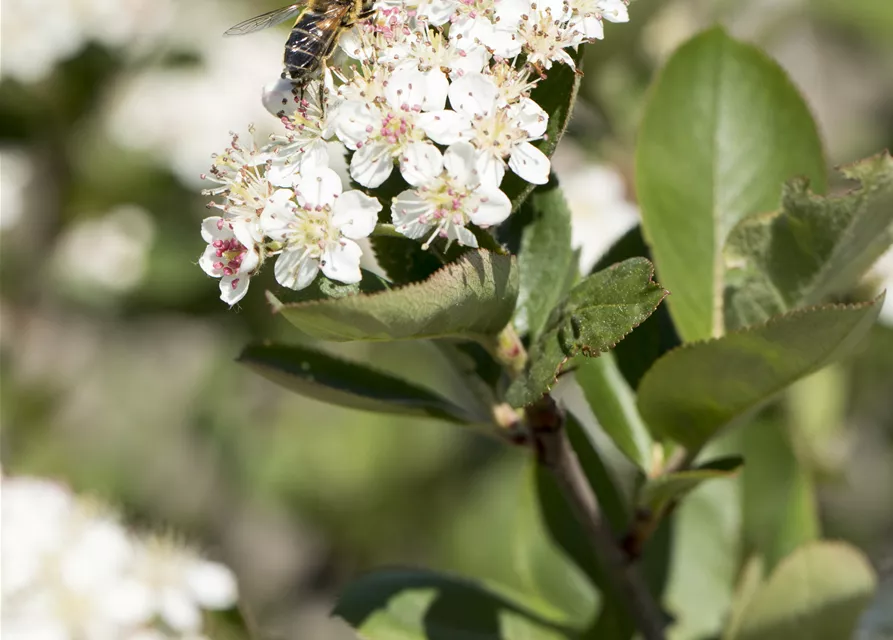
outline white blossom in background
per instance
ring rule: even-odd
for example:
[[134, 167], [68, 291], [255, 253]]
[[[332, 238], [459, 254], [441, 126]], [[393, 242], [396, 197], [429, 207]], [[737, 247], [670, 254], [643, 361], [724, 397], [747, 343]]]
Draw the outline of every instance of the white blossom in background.
[[11, 77], [30, 84], [47, 78], [57, 64], [75, 55], [91, 41], [119, 49], [126, 44], [129, 51], [142, 50], [158, 42], [170, 22], [174, 7], [173, 0], [4, 0], [2, 14], [2, 54], [0, 58], [0, 77]]
[[0, 481], [2, 500], [2, 536], [0, 540], [0, 560], [2, 564], [0, 622], [5, 640], [84, 640], [120, 640], [126, 638], [150, 638], [164, 630], [156, 626], [159, 618], [166, 622], [165, 638], [198, 639], [201, 631], [201, 610], [230, 609], [237, 601], [236, 579], [225, 566], [203, 560], [183, 546], [168, 544], [162, 548], [152, 539], [146, 540], [127, 530], [112, 512], [71, 493], [65, 486], [45, 479], [22, 477], [3, 477]]
[[[389, 200], [392, 229], [429, 247], [438, 238], [476, 248], [478, 239], [471, 225], [484, 229], [501, 223], [511, 214], [511, 200], [500, 187], [508, 170], [528, 184], [547, 184], [553, 163], [538, 147], [548, 132], [549, 114], [530, 96], [555, 62], [575, 66], [568, 49], [603, 37], [602, 22], [629, 19], [622, 0], [381, 0], [373, 16], [340, 36], [338, 50], [321, 78], [299, 87], [281, 79], [268, 83], [262, 91], [262, 106], [278, 119], [278, 128], [267, 141], [243, 145], [236, 137], [206, 177], [218, 185], [205, 192], [216, 199], [209, 205], [220, 213], [203, 221], [202, 234], [208, 245], [199, 262], [207, 274], [220, 280], [221, 298], [231, 306], [243, 298], [253, 275], [275, 258], [274, 275], [280, 285], [297, 290], [307, 287], [320, 275], [347, 284], [361, 282], [364, 239], [374, 233], [382, 207], [375, 192], [392, 178], [409, 186]], [[343, 176], [336, 172], [346, 156], [348, 178], [362, 189], [343, 191]], [[344, 145], [335, 152], [333, 140]]]
[[12, 148], [1, 148], [0, 153], [0, 230], [7, 230], [15, 226], [24, 214], [26, 207], [26, 191], [34, 176], [34, 166], [24, 150]]
[[155, 226], [150, 213], [138, 205], [126, 204], [114, 208], [102, 216], [76, 223], [61, 236], [53, 254], [54, 270], [62, 282], [69, 287], [97, 288], [114, 293], [125, 293], [135, 288], [142, 280], [146, 272], [149, 253], [154, 240]]
[[877, 281], [879, 290], [886, 290], [887, 294], [879, 315], [879, 321], [893, 329], [893, 249], [888, 249], [878, 260], [872, 268], [869, 277]]

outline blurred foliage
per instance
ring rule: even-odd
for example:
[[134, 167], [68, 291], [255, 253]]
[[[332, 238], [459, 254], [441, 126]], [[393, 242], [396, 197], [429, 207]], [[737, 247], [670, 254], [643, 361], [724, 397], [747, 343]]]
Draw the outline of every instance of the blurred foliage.
[[[203, 245], [198, 233], [205, 202], [195, 177], [185, 176], [166, 148], [124, 144], [107, 127], [128, 79], [150, 73], [208, 72], [227, 45], [202, 32], [218, 27], [187, 15], [185, 1], [173, 5], [178, 28], [202, 37], [161, 40], [153, 50], [125, 56], [122, 48], [92, 42], [57, 65], [49, 76], [28, 84], [4, 75], [0, 88], [0, 148], [5, 176], [16, 152], [29, 168], [17, 185], [4, 180], [0, 256], [0, 413], [3, 472], [51, 475], [121, 505], [136, 524], [180, 530], [237, 571], [251, 618], [268, 637], [351, 638], [342, 622], [327, 619], [336, 591], [372, 566], [417, 564], [507, 585], [526, 595], [539, 625], [578, 624], [595, 610], [595, 596], [585, 588], [530, 596], [529, 587], [559, 552], [552, 548], [521, 577], [504, 542], [521, 515], [513, 511], [521, 486], [530, 491], [522, 456], [455, 425], [426, 418], [385, 416], [340, 409], [288, 393], [233, 362], [246, 342], [261, 339], [295, 340], [292, 327], [257, 300], [272, 284], [271, 271], [254, 281], [252, 302], [230, 311], [217, 299], [217, 286], [195, 265]], [[739, 562], [757, 548], [771, 561], [751, 607], [783, 587], [785, 565], [773, 566], [795, 539], [810, 539], [813, 526], [862, 548], [888, 583], [893, 574], [893, 328], [876, 324], [863, 350], [843, 363], [800, 382], [785, 398], [763, 409], [755, 423], [719, 442], [712, 454], [755, 454], [738, 477], [704, 483], [675, 515], [665, 542], [674, 552], [665, 592], [678, 639], [717, 635], [723, 622], [717, 614], [731, 603]], [[792, 75], [818, 120], [832, 166], [893, 146], [893, 3], [868, 0], [740, 3], [723, 0], [636, 0], [627, 25], [609, 25], [606, 40], [586, 48], [585, 74], [567, 134], [589, 160], [616, 164], [631, 185], [635, 137], [653, 72], [679, 43], [718, 20], [739, 37], [764, 47]], [[429, 344], [324, 345], [335, 356], [366, 362], [465, 407], [471, 402], [443, 355]], [[139, 207], [149, 224], [118, 262], [101, 262], [117, 235], [79, 232], [122, 205]], [[194, 144], [207, 154], [225, 145], [227, 128], [242, 129], [255, 115], [224, 109], [235, 87], [219, 86], [209, 95], [172, 107], [200, 114], [231, 113], [234, 120], [221, 126], [216, 148], [198, 136]], [[127, 123], [136, 139], [175, 125], [160, 102], [177, 98], [149, 92], [138, 97], [150, 108]], [[113, 272], [142, 264], [133, 282], [96, 281], [91, 266], [97, 259]], [[606, 464], [624, 487], [636, 472], [608, 442]], [[259, 12], [257, 2], [220, 4], [222, 25]], [[277, 71], [278, 57], [249, 68], [247, 86], [260, 87]], [[818, 503], [797, 505], [804, 484], [818, 487]], [[869, 300], [874, 291], [868, 286], [841, 295], [843, 301]], [[740, 539], [741, 506], [753, 524]], [[6, 198], [15, 189], [23, 193], [20, 208]], [[591, 417], [586, 426], [607, 442]], [[53, 38], [37, 29], [30, 38]], [[583, 404], [569, 391], [570, 406]]]

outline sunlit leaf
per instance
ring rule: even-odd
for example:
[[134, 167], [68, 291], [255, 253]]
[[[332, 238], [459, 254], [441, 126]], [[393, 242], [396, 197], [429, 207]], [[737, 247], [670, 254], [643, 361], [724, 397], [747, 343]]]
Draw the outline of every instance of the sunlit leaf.
[[717, 339], [684, 345], [659, 359], [642, 380], [638, 392], [638, 405], [643, 418], [657, 436], [671, 438], [691, 449], [698, 449], [722, 428], [769, 399], [790, 384], [846, 354], [862, 339], [877, 317], [882, 303], [880, 298], [873, 302], [849, 306], [832, 305], [801, 310], [774, 318], [765, 324], [734, 332]]
[[722, 333], [724, 283], [722, 248], [731, 228], [745, 217], [778, 208], [783, 182], [800, 174], [808, 177], [819, 192], [824, 186], [825, 164], [819, 137], [808, 108], [781, 68], [754, 47], [734, 40], [718, 27], [693, 38], [676, 52], [661, 73], [649, 97], [639, 134], [636, 158], [636, 190], [642, 210], [643, 225], [661, 282], [674, 293], [668, 306], [680, 335], [687, 341], [707, 338]]
[[470, 338], [496, 334], [507, 324], [515, 307], [518, 293], [518, 271], [514, 258], [482, 251], [472, 251], [442, 268], [425, 281], [371, 295], [358, 295], [294, 304], [283, 304], [268, 293], [273, 309], [311, 337], [332, 341], [378, 341], [425, 338], [454, 337]]

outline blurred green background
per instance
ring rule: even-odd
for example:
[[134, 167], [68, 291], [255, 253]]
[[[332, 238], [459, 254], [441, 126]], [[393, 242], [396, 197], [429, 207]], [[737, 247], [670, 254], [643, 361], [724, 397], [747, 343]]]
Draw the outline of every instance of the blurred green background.
[[[0, 407], [3, 472], [56, 477], [122, 507], [130, 520], [146, 528], [178, 530], [238, 573], [244, 601], [265, 637], [331, 639], [354, 637], [344, 624], [326, 617], [340, 586], [366, 569], [386, 564], [415, 564], [512, 582], [518, 579], [504, 546], [512, 534], [524, 456], [442, 422], [365, 415], [290, 395], [232, 362], [243, 344], [253, 339], [303, 340], [285, 322], [269, 315], [262, 294], [272, 273], [258, 279], [241, 305], [230, 311], [218, 299], [217, 284], [195, 264], [204, 245], [197, 231], [206, 211], [200, 176], [235, 131], [255, 122], [260, 139], [278, 124], [260, 106], [260, 87], [278, 75], [286, 27], [238, 39], [222, 39], [226, 27], [284, 2], [251, 0], [3, 0], [0, 70], [0, 351]], [[637, 219], [631, 171], [636, 128], [644, 94], [656, 70], [679, 43], [718, 20], [736, 36], [762, 46], [786, 68], [813, 108], [826, 143], [829, 168], [893, 146], [893, 3], [886, 0], [638, 0], [630, 6], [631, 23], [606, 25], [606, 40], [587, 47], [581, 101], [553, 164], [573, 208], [575, 241], [583, 250], [585, 269]], [[788, 513], [797, 487], [817, 485], [817, 508], [825, 535], [850, 540], [865, 550], [884, 578], [893, 570], [893, 307], [890, 303], [859, 355], [802, 383], [727, 443], [755, 455], [743, 478], [706, 485], [679, 514], [667, 601], [677, 619], [675, 638], [707, 638], [718, 630], [741, 557], [756, 544], [765, 523]], [[436, 350], [422, 343], [339, 347], [336, 352], [425, 383], [461, 399], [461, 381], [448, 377]], [[893, 255], [887, 255], [856, 297], [893, 282]], [[605, 443], [617, 479], [629, 482], [632, 471]], [[582, 407], [577, 390], [569, 383], [562, 391], [567, 402]]]

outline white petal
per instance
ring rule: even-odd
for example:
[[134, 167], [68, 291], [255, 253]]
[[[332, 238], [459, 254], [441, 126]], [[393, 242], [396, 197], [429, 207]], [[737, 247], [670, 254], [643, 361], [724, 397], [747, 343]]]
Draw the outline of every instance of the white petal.
[[588, 39], [598, 39], [600, 40], [604, 38], [604, 30], [602, 20], [596, 16], [592, 15], [587, 15], [578, 20], [573, 26], [574, 30], [580, 33]]
[[461, 41], [463, 46], [455, 48], [463, 52], [461, 55], [455, 55], [450, 62], [451, 79], [455, 80], [465, 74], [479, 72], [487, 66], [490, 58], [490, 53], [484, 46], [470, 42], [466, 43]]
[[178, 589], [166, 589], [161, 595], [159, 606], [160, 617], [174, 630], [183, 633], [199, 631], [201, 625], [201, 611], [186, 593]]
[[422, 186], [435, 180], [441, 173], [443, 165], [443, 158], [440, 152], [433, 144], [422, 142], [415, 142], [406, 146], [400, 159], [400, 166], [401, 174], [408, 184], [415, 186]]
[[378, 214], [382, 208], [381, 203], [376, 199], [356, 190], [352, 190], [342, 194], [335, 205], [332, 222], [345, 237], [355, 239], [363, 238], [369, 236], [373, 230], [378, 220]]
[[335, 116], [335, 132], [338, 138], [351, 150], [357, 149], [361, 145], [369, 138], [370, 132], [375, 130], [376, 125], [380, 124], [381, 114], [377, 107], [355, 101], [349, 100], [340, 105]]
[[429, 0], [428, 2], [422, 3], [419, 7], [419, 15], [427, 19], [428, 24], [432, 26], [439, 26], [445, 24], [455, 14], [458, 4], [457, 0]]
[[243, 220], [233, 221], [232, 226], [233, 232], [237, 240], [251, 252], [255, 247], [256, 241], [256, 234], [253, 229], [258, 225], [250, 224]]
[[220, 299], [231, 306], [233, 306], [243, 298], [247, 292], [250, 279], [250, 275], [240, 273], [234, 276], [226, 276], [222, 278], [219, 285], [221, 293]]
[[286, 250], [281, 253], [276, 261], [274, 268], [274, 274], [276, 279], [282, 286], [296, 290], [305, 289], [314, 279], [319, 269], [319, 263], [307, 254], [302, 246], [291, 250]]
[[421, 107], [423, 111], [436, 111], [444, 109], [448, 94], [449, 82], [443, 72], [439, 69], [434, 69], [423, 72], [424, 82], [424, 92], [422, 98]]
[[500, 224], [511, 214], [511, 202], [506, 194], [497, 189], [487, 189], [480, 194], [480, 202], [475, 212], [470, 213], [469, 217], [477, 226], [488, 226]]
[[321, 167], [303, 174], [295, 187], [298, 202], [302, 205], [308, 205], [312, 207], [334, 205], [336, 198], [342, 193], [342, 185], [340, 177], [332, 170], [327, 167]]
[[611, 22], [618, 23], [628, 22], [629, 18], [628, 9], [625, 3], [621, 0], [604, 0], [602, 4], [602, 13], [604, 18]]
[[201, 233], [203, 240], [209, 244], [217, 240], [227, 240], [234, 237], [231, 225], [221, 217], [214, 216], [203, 219], [201, 227]]
[[285, 162], [275, 163], [267, 169], [265, 176], [270, 183], [277, 187], [292, 188], [299, 177], [299, 172], [301, 165], [299, 157], [292, 157], [289, 162]]
[[524, 142], [514, 148], [512, 152], [508, 163], [511, 170], [524, 180], [533, 184], [546, 184], [549, 178], [550, 166], [550, 159], [541, 151], [528, 142]]
[[[426, 99], [425, 93], [428, 85], [428, 80], [423, 72], [418, 71], [418, 69], [402, 69], [394, 72], [390, 77], [384, 91], [387, 102], [393, 109], [406, 110], [421, 109]], [[429, 108], [435, 110], [443, 108], [443, 104]]]
[[223, 261], [222, 259], [216, 255], [216, 249], [210, 243], [205, 249], [202, 255], [199, 259], [199, 265], [206, 274], [212, 277], [218, 278], [222, 276], [222, 270], [214, 266]]
[[344, 239], [339, 242], [329, 243], [320, 260], [320, 266], [323, 273], [329, 278], [348, 284], [360, 282], [362, 275], [359, 267], [362, 256], [362, 249], [354, 242], [348, 239]]
[[220, 564], [206, 561], [198, 561], [186, 570], [184, 578], [196, 601], [204, 608], [215, 610], [228, 609], [236, 604], [238, 592], [235, 578], [232, 572], [226, 567]]
[[474, 248], [478, 248], [478, 242], [473, 233], [464, 226], [450, 225], [447, 231], [447, 239], [457, 241], [460, 245]]
[[541, 138], [547, 129], [548, 121], [548, 113], [530, 98], [522, 98], [517, 104], [510, 107], [510, 113], [517, 125], [519, 127], [529, 134], [529, 139], [537, 139]]
[[417, 239], [423, 237], [430, 228], [428, 224], [421, 223], [418, 218], [431, 212], [431, 205], [426, 201], [414, 190], [404, 190], [392, 201], [392, 220], [398, 232], [410, 238]]
[[496, 106], [496, 100], [498, 96], [498, 89], [491, 78], [480, 73], [470, 73], [464, 75], [453, 82], [449, 88], [449, 95], [450, 103], [453, 109], [470, 119], [490, 113]]
[[450, 146], [444, 154], [443, 160], [444, 168], [450, 177], [458, 183], [464, 185], [472, 186], [478, 182], [475, 165], [476, 165], [477, 151], [469, 142], [459, 142]]
[[482, 151], [477, 154], [475, 165], [479, 177], [480, 183], [497, 187], [501, 184], [505, 174], [505, 161], [501, 158], [488, 151]]
[[275, 240], [283, 240], [289, 231], [288, 225], [295, 220], [295, 204], [291, 199], [294, 195], [291, 190], [277, 190], [268, 200], [260, 219], [260, 226], [266, 235]]
[[451, 110], [442, 110], [433, 112], [419, 114], [416, 120], [418, 125], [430, 139], [439, 144], [449, 145], [469, 137], [472, 131], [471, 120], [466, 116]]
[[389, 176], [393, 168], [393, 161], [388, 147], [382, 143], [374, 143], [363, 146], [353, 154], [350, 164], [350, 176], [364, 187], [374, 188], [380, 186]]
[[295, 93], [293, 93], [295, 85], [290, 81], [280, 77], [275, 81], [264, 86], [262, 93], [262, 101], [265, 108], [273, 115], [279, 117], [294, 110], [296, 99]]
[[314, 167], [329, 167], [329, 161], [328, 144], [322, 139], [314, 141], [306, 147], [300, 157], [300, 170], [306, 172], [310, 170]]

